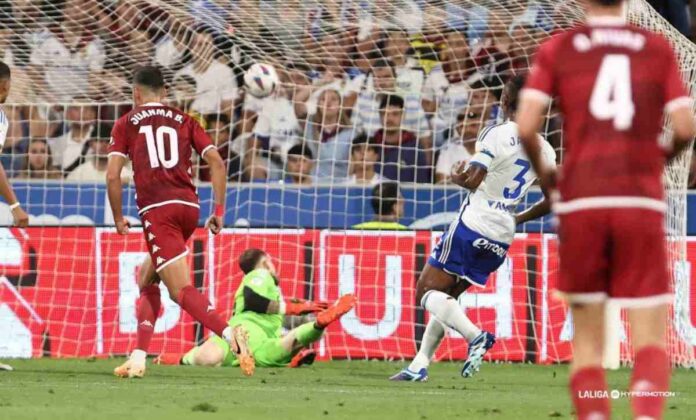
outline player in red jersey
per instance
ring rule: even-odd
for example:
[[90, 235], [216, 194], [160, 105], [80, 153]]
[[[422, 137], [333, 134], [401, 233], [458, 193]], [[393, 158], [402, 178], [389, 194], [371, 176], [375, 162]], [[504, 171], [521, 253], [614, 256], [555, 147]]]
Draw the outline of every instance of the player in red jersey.
[[253, 374], [254, 361], [249, 351], [244, 328], [232, 329], [200, 292], [190, 284], [190, 272], [186, 257], [188, 253], [186, 242], [197, 227], [199, 216], [199, 202], [191, 176], [191, 148], [200, 154], [210, 168], [215, 201], [215, 210], [205, 224], [216, 235], [221, 229], [226, 186], [225, 166], [211, 140], [197, 122], [179, 110], [162, 104], [167, 95], [162, 74], [156, 67], [147, 66], [139, 69], [134, 73], [133, 90], [134, 109], [115, 122], [109, 147], [109, 160], [107, 172], [108, 194], [117, 230], [122, 235], [127, 234], [129, 226], [122, 213], [122, 198], [121, 171], [128, 158], [132, 161], [137, 204], [150, 257], [144, 262], [139, 275], [140, 297], [137, 308], [137, 344], [128, 361], [114, 370], [115, 375], [123, 377], [143, 377], [145, 369], [145, 360], [161, 305], [159, 281], [163, 280], [172, 299], [200, 323], [230, 343], [231, 349], [239, 354], [241, 370], [248, 375]]
[[[587, 23], [555, 36], [540, 47], [524, 91], [517, 119], [521, 138], [533, 167], [545, 186], [556, 190], [555, 212], [559, 215], [560, 263], [561, 278], [558, 289], [570, 303], [574, 322], [574, 358], [571, 368], [570, 388], [578, 419], [609, 419], [610, 409], [602, 361], [605, 302], [607, 298], [615, 299], [628, 308], [635, 362], [631, 384], [633, 413], [637, 419], [662, 419], [664, 398], [660, 392], [669, 389], [669, 365], [665, 345], [668, 308], [671, 301], [664, 228], [664, 213], [667, 208], [663, 196], [662, 175], [665, 164], [685, 149], [695, 133], [691, 103], [681, 78], [676, 57], [668, 41], [661, 36], [625, 23], [623, 0], [587, 0]], [[565, 161], [558, 175], [550, 168], [544, 167], [537, 132], [553, 97], [564, 118]], [[664, 114], [671, 118], [674, 134], [671, 144], [666, 148], [659, 145]]]

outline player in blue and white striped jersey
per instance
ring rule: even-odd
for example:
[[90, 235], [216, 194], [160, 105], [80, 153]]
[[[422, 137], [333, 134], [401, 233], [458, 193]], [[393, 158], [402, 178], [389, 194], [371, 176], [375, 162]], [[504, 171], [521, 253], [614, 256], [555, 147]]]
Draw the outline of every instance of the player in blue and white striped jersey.
[[[522, 213], [515, 214], [516, 208], [532, 184], [537, 179], [521, 146], [516, 123], [512, 121], [517, 107], [519, 92], [524, 84], [523, 77], [515, 77], [504, 88], [502, 105], [508, 120], [504, 123], [488, 127], [481, 131], [476, 146], [476, 152], [466, 168], [461, 164], [454, 172], [451, 180], [470, 191], [459, 214], [434, 250], [421, 274], [417, 286], [416, 299], [431, 315], [418, 353], [409, 367], [390, 378], [399, 381], [427, 381], [427, 368], [445, 333], [445, 328], [452, 328], [468, 340], [468, 357], [461, 371], [462, 376], [469, 377], [479, 369], [485, 354], [495, 344], [495, 335], [480, 329], [470, 321], [456, 299], [471, 286], [484, 287], [490, 274], [496, 271], [504, 261], [516, 230], [516, 225], [546, 215], [551, 209], [546, 198]], [[555, 151], [544, 141], [544, 156], [549, 165], [555, 165]]]
[[[22, 209], [14, 193], [4, 170], [0, 163], [0, 194], [10, 206], [14, 220], [14, 224], [19, 227], [26, 227], [28, 224], [28, 215]], [[4, 104], [10, 92], [11, 80], [11, 72], [9, 67], [4, 62], [0, 61], [0, 104]], [[4, 110], [0, 107], [0, 150], [4, 145], [9, 127], [9, 122]], [[12, 366], [0, 363], [0, 370], [12, 370]]]

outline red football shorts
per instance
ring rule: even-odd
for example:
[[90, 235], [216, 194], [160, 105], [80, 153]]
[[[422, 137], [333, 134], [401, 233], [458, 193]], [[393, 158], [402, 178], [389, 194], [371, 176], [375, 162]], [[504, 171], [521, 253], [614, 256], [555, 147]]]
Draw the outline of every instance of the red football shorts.
[[613, 208], [584, 210], [561, 215], [559, 228], [560, 282], [558, 289], [570, 302], [583, 303], [603, 302], [609, 296], [625, 306], [647, 306], [671, 302], [663, 214], [652, 210], [638, 209]]
[[153, 263], [157, 272], [178, 259], [185, 257], [189, 253], [186, 244], [198, 225], [199, 211], [197, 207], [181, 204], [168, 204], [163, 206], [150, 209], [141, 215], [145, 240]]

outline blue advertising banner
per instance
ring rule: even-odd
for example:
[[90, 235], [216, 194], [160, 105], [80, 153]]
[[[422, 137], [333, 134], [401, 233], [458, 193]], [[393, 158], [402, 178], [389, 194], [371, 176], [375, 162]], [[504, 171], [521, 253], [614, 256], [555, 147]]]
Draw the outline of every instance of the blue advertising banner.
[[[351, 187], [296, 187], [284, 185], [254, 184], [237, 184], [228, 188], [225, 218], [225, 225], [279, 228], [323, 228], [344, 229], [373, 218], [374, 214], [370, 204], [371, 188]], [[111, 213], [107, 201], [105, 184], [93, 184], [57, 182], [30, 182], [14, 181], [13, 186], [28, 213], [46, 223], [108, 225], [112, 224]], [[405, 212], [401, 222], [405, 225], [420, 229], [430, 229], [443, 227], [453, 220], [466, 194], [466, 190], [456, 187], [413, 187], [403, 186], [402, 191], [405, 201]], [[200, 225], [210, 213], [212, 201], [212, 189], [207, 184], [199, 187], [201, 206]], [[124, 192], [125, 215], [138, 219], [133, 186], [126, 186]], [[534, 232], [553, 232], [552, 219], [547, 217], [541, 222], [531, 222], [519, 231]], [[540, 192], [532, 190], [521, 207], [529, 206], [541, 198]], [[696, 194], [689, 194], [687, 215], [696, 214]], [[696, 236], [696, 216], [688, 218], [688, 233]]]

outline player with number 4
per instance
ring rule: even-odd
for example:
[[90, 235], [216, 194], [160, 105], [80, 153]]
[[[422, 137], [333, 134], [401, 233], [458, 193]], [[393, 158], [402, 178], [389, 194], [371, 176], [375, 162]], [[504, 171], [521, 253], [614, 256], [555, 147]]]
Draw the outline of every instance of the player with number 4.
[[223, 225], [223, 206], [226, 189], [226, 173], [225, 166], [217, 150], [200, 124], [181, 111], [162, 104], [167, 94], [162, 73], [157, 67], [147, 66], [136, 70], [133, 77], [133, 110], [119, 119], [114, 126], [110, 143], [107, 176], [108, 195], [118, 234], [128, 234], [129, 226], [122, 212], [122, 195], [121, 172], [128, 158], [132, 161], [137, 205], [150, 258], [145, 260], [141, 268], [138, 281], [140, 296], [137, 307], [137, 344], [129, 359], [114, 370], [115, 375], [122, 377], [143, 377], [145, 370], [145, 360], [161, 305], [159, 282], [163, 281], [172, 299], [195, 319], [229, 343], [232, 351], [236, 352], [242, 371], [247, 375], [253, 374], [255, 364], [248, 347], [246, 331], [241, 327], [230, 327], [209, 302], [190, 282], [190, 271], [186, 257], [188, 253], [186, 243], [199, 223], [199, 202], [191, 175], [191, 149], [195, 149], [210, 167], [215, 203], [214, 211], [205, 224], [213, 234], [219, 233]]

